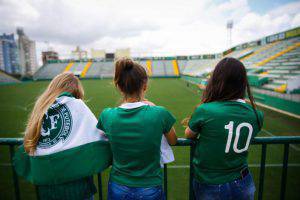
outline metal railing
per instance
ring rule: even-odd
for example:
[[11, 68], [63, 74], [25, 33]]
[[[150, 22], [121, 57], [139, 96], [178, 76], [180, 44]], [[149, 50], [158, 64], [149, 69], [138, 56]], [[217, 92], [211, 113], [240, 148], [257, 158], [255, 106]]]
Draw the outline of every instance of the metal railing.
[[[291, 144], [300, 144], [300, 136], [279, 136], [277, 137], [257, 137], [253, 140], [252, 144], [257, 145], [262, 145], [261, 154], [261, 158], [259, 178], [258, 199], [261, 200], [262, 198], [264, 186], [265, 169], [266, 163], [266, 159], [267, 145], [272, 144], [284, 145], [283, 160], [283, 164], [281, 177], [281, 181], [280, 200], [285, 198], [286, 187], [287, 173], [288, 164], [289, 148]], [[2, 145], [9, 146], [10, 158], [12, 169], [13, 175], [14, 189], [15, 199], [20, 200], [20, 193], [18, 177], [14, 169], [12, 162], [15, 150], [15, 146], [21, 145], [23, 143], [23, 139], [19, 138], [0, 138], [0, 146]], [[173, 146], [190, 146], [190, 161], [189, 166], [190, 164], [189, 181], [189, 199], [192, 200], [194, 199], [193, 190], [192, 188], [193, 172], [192, 162], [194, 149], [194, 141], [187, 139], [179, 138], [177, 144]], [[168, 190], [167, 171], [168, 169], [166, 163], [164, 166], [164, 182], [163, 182], [166, 199], [168, 198]], [[100, 200], [104, 199], [103, 198], [102, 187], [102, 180], [101, 173], [97, 174], [99, 192], [98, 194]], [[38, 197], [38, 191], [36, 188], [37, 195]]]

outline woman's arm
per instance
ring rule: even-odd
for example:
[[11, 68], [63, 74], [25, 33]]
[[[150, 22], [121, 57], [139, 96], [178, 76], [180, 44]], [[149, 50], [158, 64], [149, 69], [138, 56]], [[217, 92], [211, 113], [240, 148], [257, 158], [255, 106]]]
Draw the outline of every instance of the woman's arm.
[[167, 140], [170, 145], [175, 145], [177, 142], [177, 137], [176, 132], [174, 127], [172, 127], [170, 131], [168, 133], [164, 134]]
[[185, 129], [185, 137], [189, 139], [193, 139], [197, 137], [197, 133], [196, 133], [193, 131], [188, 127]]

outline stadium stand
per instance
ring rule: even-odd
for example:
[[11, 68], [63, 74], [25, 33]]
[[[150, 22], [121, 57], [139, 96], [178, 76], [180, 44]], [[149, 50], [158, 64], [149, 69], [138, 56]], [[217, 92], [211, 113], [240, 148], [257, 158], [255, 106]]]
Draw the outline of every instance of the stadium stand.
[[100, 77], [103, 78], [113, 77], [114, 73], [114, 62], [112, 61], [108, 62], [103, 62], [101, 66]]
[[154, 60], [150, 63], [152, 63], [151, 67], [152, 71], [152, 76], [155, 77], [159, 77], [178, 76], [179, 74], [179, 70], [178, 65], [176, 60]]
[[[287, 92], [287, 82], [290, 80], [295, 78], [300, 75], [299, 71], [300, 69], [300, 60], [299, 56], [300, 52], [300, 47], [299, 38], [293, 38], [289, 40], [276, 42], [272, 44], [268, 45], [268, 47], [261, 47], [265, 49], [251, 58], [252, 61], [247, 60], [245, 61], [247, 66], [251, 66], [255, 69], [259, 68], [261, 70], [256, 70], [257, 72], [261, 72], [256, 74], [258, 82], [251, 85], [258, 86], [264, 85], [261, 87], [267, 90], [272, 90], [278, 92], [283, 93]], [[293, 90], [288, 92], [294, 92]], [[265, 81], [267, 77], [267, 81]], [[261, 82], [261, 80], [265, 80]]]
[[149, 75], [148, 68], [146, 67], [147, 63], [146, 65], [147, 61], [145, 60], [136, 60], [136, 62], [137, 62], [145, 68]]
[[164, 61], [160, 60], [153, 60], [152, 63], [152, 67], [151, 65], [152, 71], [152, 76], [161, 76], [159, 75], [165, 76], [166, 74], [165, 68]]
[[[176, 60], [172, 60], [173, 70], [174, 74], [172, 75], [179, 76], [180, 72], [180, 67], [179, 69], [178, 61]], [[169, 73], [170, 69], [169, 67], [167, 70], [167, 73]]]
[[257, 47], [249, 47], [245, 49], [242, 49], [236, 50], [226, 55], [225, 57], [231, 57], [235, 58], [240, 59], [255, 52], [256, 48]]
[[74, 62], [70, 69], [67, 71], [70, 71], [74, 73], [76, 75], [81, 75], [82, 72], [87, 63], [88, 62]]
[[99, 62], [93, 62], [90, 66], [88, 70], [86, 72], [85, 77], [90, 78], [100, 78], [101, 68], [101, 63]]
[[[114, 62], [112, 61], [101, 61], [99, 62], [93, 62], [89, 68], [89, 69], [86, 73], [85, 78], [104, 78], [113, 77], [114, 71]], [[87, 63], [86, 64], [87, 66]]]
[[93, 62], [92, 61], [88, 61], [85, 66], [81, 73], [81, 77], [84, 77], [82, 78], [86, 77], [86, 74], [88, 70], [89, 70], [92, 65]]
[[153, 76], [152, 62], [151, 60], [147, 60], [146, 63], [146, 68], [149, 76]]
[[246, 67], [263, 66], [270, 61], [273, 60], [273, 57], [282, 55], [283, 54], [292, 46], [300, 40], [297, 38], [291, 38], [293, 39], [284, 40], [275, 42], [270, 44], [264, 45], [257, 49], [257, 51], [245, 58], [241, 59], [245, 65]]
[[[249, 81], [251, 85], [260, 89], [282, 93], [300, 93], [300, 86], [297, 85], [299, 81], [300, 71], [300, 37], [298, 33], [300, 28], [296, 28], [285, 32], [276, 34], [251, 42], [242, 44], [227, 50], [222, 53], [205, 55], [187, 56], [170, 57], [136, 58], [137, 62], [144, 66], [150, 77], [165, 77], [184, 76], [197, 77], [201, 79], [199, 82], [204, 83], [218, 61], [223, 57], [233, 57], [241, 60], [246, 65]], [[61, 61], [57, 63], [49, 63], [40, 68], [34, 75], [34, 79], [50, 79], [64, 71], [71, 71], [83, 78], [106, 78], [113, 77], [114, 71], [114, 65], [113, 61], [103, 61], [69, 61], [65, 62]]]
[[210, 71], [212, 71], [217, 61], [225, 57], [233, 57], [238, 59], [244, 63], [246, 67], [248, 79], [256, 100], [259, 105], [264, 106], [289, 115], [299, 117], [299, 111], [292, 108], [300, 103], [300, 27], [294, 29], [279, 33], [246, 43], [237, 46], [223, 52], [221, 57], [220, 54], [215, 54], [215, 59], [193, 59], [193, 57], [198, 57], [203, 58], [205, 55], [191, 56], [186, 61], [179, 61], [181, 70], [181, 77], [190, 83], [197, 84], [200, 89], [205, 88]]
[[206, 74], [212, 71], [218, 60], [219, 59], [199, 59], [195, 60], [188, 60], [186, 63], [186, 65], [182, 71], [182, 74], [186, 75], [195, 76], [201, 76], [204, 74]]
[[34, 74], [33, 79], [36, 80], [51, 79], [53, 78], [58, 74], [66, 70], [67, 63], [49, 63], [43, 66]]
[[16, 83], [20, 82], [19, 80], [9, 75], [4, 72], [0, 71], [0, 84], [3, 83]]
[[[83, 78], [106, 78], [113, 77], [114, 73], [114, 61], [108, 61], [102, 60], [104, 61], [83, 61], [79, 62], [75, 61], [60, 62], [56, 63], [49, 63], [41, 67], [33, 76], [34, 80], [42, 80], [51, 79], [55, 77], [56, 75], [65, 71], [70, 71], [79, 76]], [[149, 76], [158, 77], [172, 77], [180, 75], [180, 69], [177, 60], [137, 60], [148, 72]]]
[[187, 67], [187, 60], [185, 59], [186, 60], [179, 59], [181, 60], [177, 60], [178, 66], [181, 73], [183, 73], [185, 70], [186, 65]]

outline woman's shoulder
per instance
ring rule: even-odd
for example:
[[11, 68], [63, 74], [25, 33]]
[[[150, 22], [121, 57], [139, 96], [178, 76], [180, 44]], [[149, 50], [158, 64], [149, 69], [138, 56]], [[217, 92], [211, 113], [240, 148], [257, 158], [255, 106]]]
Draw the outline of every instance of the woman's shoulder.
[[101, 115], [106, 115], [117, 109], [117, 107], [105, 107], [107, 108], [103, 108], [101, 112], [100, 111]]
[[167, 110], [168, 109], [163, 106], [159, 106], [155, 105], [156, 106], [148, 106], [148, 109], [151, 111], [159, 113], [164, 112], [170, 112]]
[[197, 112], [203, 112], [209, 110], [214, 110], [214, 109], [219, 107], [220, 105], [219, 106], [218, 102], [209, 102], [207, 103], [202, 103], [197, 106], [195, 110]]

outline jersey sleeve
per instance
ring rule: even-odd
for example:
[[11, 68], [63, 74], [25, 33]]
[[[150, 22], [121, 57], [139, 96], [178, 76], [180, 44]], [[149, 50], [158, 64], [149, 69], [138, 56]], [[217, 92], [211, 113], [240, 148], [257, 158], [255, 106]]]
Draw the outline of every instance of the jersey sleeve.
[[167, 110], [166, 109], [162, 107], [160, 114], [161, 114], [161, 117], [163, 121], [163, 133], [165, 134], [169, 133], [171, 129], [176, 121], [175, 117]]
[[192, 115], [190, 120], [189, 121], [188, 126], [194, 133], [199, 134], [201, 129], [201, 127], [205, 121], [205, 112], [204, 110], [200, 105], [194, 112]]
[[101, 113], [98, 119], [98, 122], [96, 126], [97, 128], [105, 132], [107, 131], [107, 130], [104, 124], [105, 122], [108, 110], [109, 109], [104, 109]]

